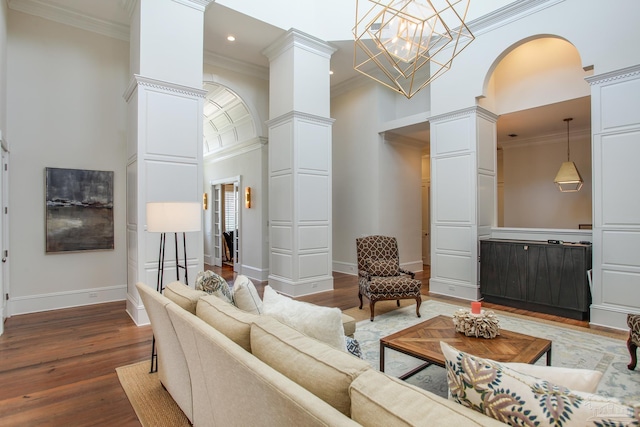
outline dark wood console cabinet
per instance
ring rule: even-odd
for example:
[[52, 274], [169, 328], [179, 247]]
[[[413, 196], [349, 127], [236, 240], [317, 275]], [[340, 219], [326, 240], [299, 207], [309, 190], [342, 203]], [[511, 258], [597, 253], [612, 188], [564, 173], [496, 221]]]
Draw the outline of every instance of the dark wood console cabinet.
[[480, 241], [480, 290], [485, 301], [509, 306], [582, 320], [588, 319], [591, 297], [587, 273], [592, 267], [592, 244], [578, 244], [570, 243], [556, 244], [539, 241], [489, 239]]

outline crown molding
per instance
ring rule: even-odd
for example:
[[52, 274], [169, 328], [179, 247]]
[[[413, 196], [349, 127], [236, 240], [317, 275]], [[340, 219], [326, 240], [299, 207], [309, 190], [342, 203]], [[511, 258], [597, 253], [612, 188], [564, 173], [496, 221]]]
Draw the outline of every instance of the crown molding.
[[163, 90], [161, 91], [176, 93], [189, 96], [196, 98], [205, 98], [207, 91], [201, 89], [155, 79], [136, 74], [135, 73], [123, 95], [124, 98], [128, 103], [131, 96], [139, 86], [144, 86], [149, 88]]
[[283, 123], [290, 122], [296, 120], [304, 120], [309, 122], [313, 122], [317, 124], [325, 125], [330, 126], [335, 122], [335, 119], [315, 115], [304, 112], [298, 111], [290, 111], [276, 118], [272, 119], [266, 121], [267, 126], [272, 127], [279, 125]]
[[[567, 132], [559, 132], [550, 134], [538, 136], [531, 138], [516, 140], [510, 140], [498, 143], [499, 148], [506, 150], [517, 148], [554, 144], [567, 144]], [[591, 139], [591, 127], [573, 130], [571, 130], [570, 136], [570, 142], [573, 142], [578, 139]]]
[[479, 35], [511, 23], [522, 18], [563, 2], [566, 0], [518, 0], [494, 11], [488, 14], [468, 22], [467, 26], [474, 35]]
[[[46, 19], [56, 22], [103, 35], [109, 37], [125, 41], [129, 41], [129, 26], [114, 22], [92, 17], [82, 13], [37, 0], [8, 0], [8, 5], [10, 9]], [[123, 8], [132, 7], [131, 3], [135, 2], [135, 0], [125, 0], [125, 3], [120, 3]]]
[[640, 74], [640, 65], [637, 65], [601, 74], [597, 75], [590, 76], [585, 79], [591, 86], [600, 84], [618, 80], [623, 80], [629, 78], [637, 78]]

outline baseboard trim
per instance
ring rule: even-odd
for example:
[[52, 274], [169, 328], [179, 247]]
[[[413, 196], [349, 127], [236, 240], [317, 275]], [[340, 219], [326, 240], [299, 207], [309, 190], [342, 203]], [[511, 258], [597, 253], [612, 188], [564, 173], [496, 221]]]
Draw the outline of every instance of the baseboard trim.
[[77, 290], [25, 296], [13, 297], [8, 300], [8, 312], [12, 315], [17, 315], [82, 306], [109, 302], [120, 301], [127, 299], [127, 285], [123, 285]]
[[134, 300], [130, 294], [127, 294], [126, 307], [126, 311], [132, 319], [137, 326], [141, 326], [150, 324], [150, 320], [146, 311], [143, 304]]
[[333, 260], [333, 264], [332, 271], [338, 272], [351, 275], [357, 275], [357, 265], [354, 263], [350, 263], [334, 261]]
[[269, 269], [261, 269], [246, 265], [241, 265], [241, 270], [242, 274], [251, 279], [262, 282], [268, 281], [269, 277]]

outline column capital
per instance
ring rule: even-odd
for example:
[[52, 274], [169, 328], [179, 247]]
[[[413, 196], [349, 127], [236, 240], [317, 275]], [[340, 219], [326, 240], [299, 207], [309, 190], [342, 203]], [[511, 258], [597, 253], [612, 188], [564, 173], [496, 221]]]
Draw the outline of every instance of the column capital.
[[261, 52], [271, 61], [279, 56], [283, 52], [293, 47], [301, 48], [322, 56], [329, 58], [337, 49], [332, 46], [327, 42], [315, 37], [292, 28], [268, 47]]
[[192, 7], [197, 10], [204, 11], [209, 4], [214, 2], [214, 0], [173, 0], [174, 2], [185, 5], [185, 6]]
[[134, 93], [138, 86], [143, 86], [156, 89], [159, 89], [166, 92], [172, 92], [192, 96], [196, 98], [204, 98], [208, 92], [199, 88], [195, 88], [165, 81], [134, 74], [123, 96], [126, 102], [128, 102], [132, 94]]
[[491, 121], [495, 123], [499, 116], [496, 114], [482, 107], [476, 106], [468, 108], [442, 114], [435, 116], [429, 117], [428, 119], [430, 123], [434, 123], [468, 116], [472, 115], [476, 115], [481, 116], [487, 120]]

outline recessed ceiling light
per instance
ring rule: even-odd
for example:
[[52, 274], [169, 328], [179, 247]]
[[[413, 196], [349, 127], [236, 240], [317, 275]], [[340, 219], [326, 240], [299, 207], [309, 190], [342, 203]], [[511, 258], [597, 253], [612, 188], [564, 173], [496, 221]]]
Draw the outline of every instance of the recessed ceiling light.
[[333, 70], [330, 70], [329, 73], [331, 75], [335, 74], [334, 73]]
[[236, 36], [230, 35], [228, 37], [227, 35], [227, 40], [231, 42], [235, 41], [236, 40], [235, 37]]

